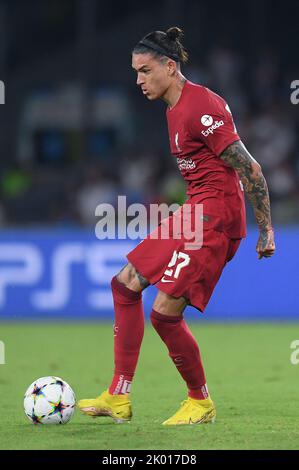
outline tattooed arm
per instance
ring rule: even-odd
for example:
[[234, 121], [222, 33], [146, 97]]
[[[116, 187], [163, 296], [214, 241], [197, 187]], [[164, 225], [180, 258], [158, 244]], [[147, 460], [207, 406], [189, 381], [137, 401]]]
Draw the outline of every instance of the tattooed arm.
[[241, 180], [247, 195], [253, 207], [256, 220], [260, 233], [256, 248], [259, 258], [272, 256], [275, 250], [274, 233], [271, 224], [270, 202], [267, 184], [262, 172], [259, 164], [249, 153], [241, 141], [236, 141], [224, 150], [220, 157], [226, 164], [234, 168], [237, 172]]

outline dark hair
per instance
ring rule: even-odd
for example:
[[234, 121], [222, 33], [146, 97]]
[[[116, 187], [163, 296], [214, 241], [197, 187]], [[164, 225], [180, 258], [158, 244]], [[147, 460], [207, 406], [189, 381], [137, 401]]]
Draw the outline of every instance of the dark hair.
[[149, 53], [149, 52], [158, 57], [166, 56], [180, 63], [186, 63], [188, 60], [188, 54], [181, 42], [183, 35], [183, 30], [177, 27], [170, 27], [166, 32], [160, 31], [155, 31], [148, 34], [140, 41], [137, 44], [134, 48], [132, 52], [136, 54]]

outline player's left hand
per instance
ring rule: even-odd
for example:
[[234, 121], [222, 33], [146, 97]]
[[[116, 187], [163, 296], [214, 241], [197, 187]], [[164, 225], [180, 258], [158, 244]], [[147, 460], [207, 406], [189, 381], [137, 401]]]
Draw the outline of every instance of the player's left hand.
[[263, 230], [260, 231], [260, 235], [257, 243], [256, 250], [258, 254], [258, 259], [265, 257], [267, 258], [272, 256], [275, 252], [274, 232], [272, 228], [271, 229], [267, 229]]

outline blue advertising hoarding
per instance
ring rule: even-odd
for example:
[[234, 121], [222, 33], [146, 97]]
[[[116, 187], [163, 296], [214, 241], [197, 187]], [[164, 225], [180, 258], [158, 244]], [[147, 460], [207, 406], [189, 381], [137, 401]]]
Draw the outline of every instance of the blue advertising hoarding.
[[[65, 230], [37, 231], [3, 231], [0, 237], [0, 320], [10, 320], [77, 319], [113, 319], [113, 306], [110, 285], [111, 278], [119, 271], [126, 262], [125, 255], [136, 245], [138, 241], [122, 240], [97, 240], [92, 230]], [[199, 318], [214, 321], [299, 320], [299, 308], [298, 292], [299, 284], [299, 227], [277, 229], [276, 233], [277, 253], [273, 258], [258, 260], [255, 249], [258, 234], [256, 230], [249, 230], [248, 237], [242, 241], [240, 248], [235, 257], [225, 268], [204, 315], [191, 307], [186, 308], [186, 317], [195, 320]], [[157, 290], [151, 286], [143, 292], [145, 313], [148, 318]]]

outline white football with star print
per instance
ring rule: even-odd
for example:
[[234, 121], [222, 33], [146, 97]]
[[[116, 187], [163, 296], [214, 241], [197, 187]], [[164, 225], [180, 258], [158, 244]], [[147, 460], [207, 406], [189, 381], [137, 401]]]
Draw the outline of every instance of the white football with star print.
[[67, 382], [58, 377], [52, 376], [40, 378], [33, 382], [28, 388], [25, 393], [24, 400], [24, 411], [29, 420], [34, 424], [64, 424], [68, 422], [74, 414], [76, 399], [74, 392]]

